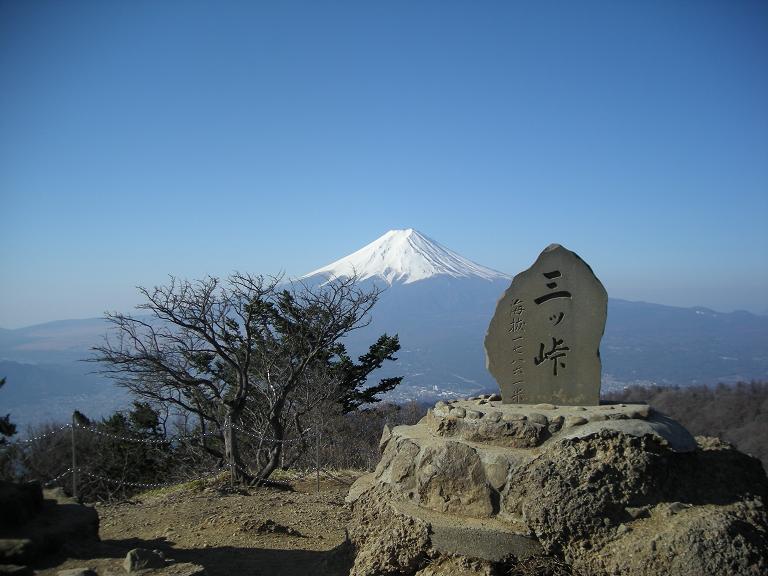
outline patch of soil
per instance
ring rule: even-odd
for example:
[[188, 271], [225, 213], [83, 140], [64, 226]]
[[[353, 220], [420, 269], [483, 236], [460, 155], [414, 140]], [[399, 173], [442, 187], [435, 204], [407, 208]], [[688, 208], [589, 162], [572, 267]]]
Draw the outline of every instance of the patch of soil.
[[237, 491], [228, 491], [216, 486], [188, 488], [160, 493], [149, 493], [125, 502], [96, 505], [100, 519], [100, 543], [79, 549], [71, 545], [59, 556], [46, 559], [42, 565], [35, 566], [37, 576], [56, 576], [59, 570], [88, 566], [101, 576], [125, 574], [121, 564], [128, 551], [134, 548], [158, 549], [174, 561], [198, 564], [204, 567], [208, 576], [303, 576], [308, 574], [347, 575], [351, 566], [344, 544], [349, 514], [343, 499], [357, 475], [347, 472], [337, 480], [323, 479], [318, 493], [314, 479], [291, 481], [292, 491], [263, 487]]

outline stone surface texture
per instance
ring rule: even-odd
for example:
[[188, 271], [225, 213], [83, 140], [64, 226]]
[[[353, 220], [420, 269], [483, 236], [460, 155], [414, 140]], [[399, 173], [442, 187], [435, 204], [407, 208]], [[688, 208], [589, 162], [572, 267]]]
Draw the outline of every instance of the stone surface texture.
[[515, 276], [510, 286], [498, 303], [485, 339], [486, 361], [488, 369], [499, 384], [504, 403], [550, 403], [566, 405], [598, 404], [601, 376], [599, 348], [607, 316], [607, 293], [588, 265], [576, 254], [554, 243], [546, 248], [531, 267]]
[[407, 574], [413, 574], [427, 562], [430, 545], [428, 524], [422, 521], [399, 513], [391, 504], [392, 499], [386, 487], [378, 487], [362, 494], [356, 502], [353, 511], [353, 518], [350, 524], [349, 535], [357, 550], [354, 566], [349, 575], [354, 576], [379, 576]]
[[[762, 574], [768, 572], [768, 480], [760, 462], [711, 437], [693, 439], [680, 425], [644, 405], [561, 406], [556, 403], [512, 406], [484, 396], [460, 401], [438, 403], [416, 426], [397, 426], [389, 432], [378, 468], [353, 484], [347, 499], [354, 511], [349, 533], [356, 557], [351, 576], [379, 574], [447, 574], [524, 573], [524, 566], [568, 566], [574, 574], [602, 576], [656, 574], [687, 576], [697, 574]], [[467, 418], [471, 405], [480, 417]]]

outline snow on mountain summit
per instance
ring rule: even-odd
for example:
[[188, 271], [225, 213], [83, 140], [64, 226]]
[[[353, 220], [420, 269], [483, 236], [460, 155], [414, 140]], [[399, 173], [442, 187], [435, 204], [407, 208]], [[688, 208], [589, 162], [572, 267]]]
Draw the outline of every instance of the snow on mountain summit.
[[347, 277], [356, 273], [361, 280], [374, 277], [380, 277], [390, 284], [397, 282], [406, 284], [439, 275], [446, 275], [457, 278], [468, 277], [481, 278], [486, 280], [509, 279], [508, 275], [472, 262], [413, 229], [391, 230], [376, 240], [357, 251], [324, 267], [307, 274], [304, 279], [321, 274], [329, 277]]

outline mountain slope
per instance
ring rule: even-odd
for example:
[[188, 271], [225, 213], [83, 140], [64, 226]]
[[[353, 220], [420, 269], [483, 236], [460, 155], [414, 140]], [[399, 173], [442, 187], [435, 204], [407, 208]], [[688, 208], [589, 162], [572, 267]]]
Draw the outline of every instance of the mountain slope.
[[399, 283], [407, 284], [438, 276], [445, 276], [455, 278], [476, 278], [491, 281], [502, 279], [510, 280], [508, 275], [472, 262], [413, 229], [391, 230], [373, 242], [345, 257], [302, 277], [307, 279], [322, 275], [327, 278], [338, 277], [349, 277], [356, 274], [359, 279], [379, 278], [385, 280], [388, 284]]

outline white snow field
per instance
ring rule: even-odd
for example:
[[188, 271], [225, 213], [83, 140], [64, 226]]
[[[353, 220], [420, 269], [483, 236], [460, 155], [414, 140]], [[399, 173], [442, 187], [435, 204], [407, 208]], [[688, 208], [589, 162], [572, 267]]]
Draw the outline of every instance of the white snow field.
[[406, 284], [441, 275], [445, 275], [457, 278], [479, 278], [490, 281], [502, 279], [511, 279], [509, 275], [478, 264], [465, 258], [415, 230], [410, 228], [402, 230], [390, 230], [382, 236], [359, 250], [326, 266], [316, 270], [302, 277], [304, 279], [319, 275], [324, 275], [329, 278], [338, 277], [349, 277], [356, 273], [360, 280], [376, 277], [383, 278], [388, 284], [399, 283]]

